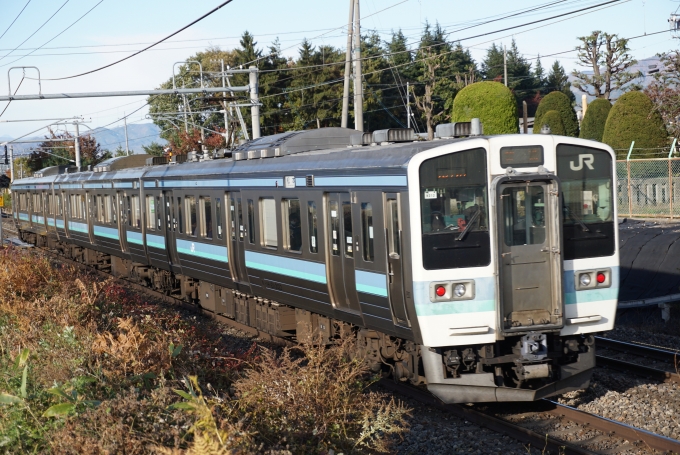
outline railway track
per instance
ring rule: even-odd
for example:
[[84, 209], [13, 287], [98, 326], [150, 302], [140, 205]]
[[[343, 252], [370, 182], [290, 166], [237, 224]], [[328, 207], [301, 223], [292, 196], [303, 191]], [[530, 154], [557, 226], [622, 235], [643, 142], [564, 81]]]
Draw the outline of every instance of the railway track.
[[[592, 455], [603, 453], [586, 448], [583, 440], [579, 443], [570, 442], [535, 431], [499, 416], [493, 411], [489, 412], [481, 410], [476, 406], [445, 404], [429, 393], [414, 387], [398, 383], [388, 379], [384, 379], [378, 383], [386, 389], [415, 400], [424, 404], [438, 408], [493, 431], [507, 435], [546, 453], [584, 455]], [[585, 412], [547, 400], [535, 404], [539, 409], [535, 413], [549, 414], [604, 433], [602, 437], [622, 439], [636, 447], [643, 447], [668, 453], [680, 453], [680, 442], [657, 434]], [[226, 325], [258, 338], [262, 341], [282, 345], [293, 344], [290, 340], [274, 336], [249, 326], [205, 310], [196, 305], [136, 283], [116, 277], [108, 273], [63, 257], [47, 249], [40, 248], [41, 251], [60, 261], [94, 273], [105, 279], [112, 278], [122, 281], [130, 288], [147, 294], [162, 302], [191, 312], [209, 316]], [[4, 235], [17, 233], [13, 230], [3, 226]], [[589, 438], [585, 443], [593, 441]]]
[[[640, 376], [650, 378], [664, 382], [680, 383], [680, 352], [610, 339], [601, 337], [595, 337], [598, 350], [596, 357], [598, 366], [604, 366], [608, 368], [624, 372], [630, 372]], [[660, 368], [660, 366], [651, 366], [612, 357], [601, 353], [600, 349], [603, 349], [642, 358], [647, 362], [652, 361], [656, 363], [662, 363], [665, 369]]]

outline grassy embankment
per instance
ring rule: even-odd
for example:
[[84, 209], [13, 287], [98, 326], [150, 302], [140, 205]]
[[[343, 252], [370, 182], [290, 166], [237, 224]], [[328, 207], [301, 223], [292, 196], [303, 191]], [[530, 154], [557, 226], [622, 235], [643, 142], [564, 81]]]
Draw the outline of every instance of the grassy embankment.
[[124, 285], [111, 280], [104, 282], [68, 266], [56, 265], [38, 253], [0, 248], [0, 448], [0, 453], [16, 454], [35, 453], [76, 454], [123, 453], [130, 454], [329, 453], [366, 453], [389, 452], [391, 442], [404, 431], [407, 408], [367, 388], [375, 378], [370, 377], [362, 362], [348, 358], [351, 341], [346, 340], [329, 349], [307, 346], [277, 353], [253, 344], [250, 349], [232, 350], [236, 340], [223, 333], [225, 329], [209, 319], [178, 312], [125, 289]]

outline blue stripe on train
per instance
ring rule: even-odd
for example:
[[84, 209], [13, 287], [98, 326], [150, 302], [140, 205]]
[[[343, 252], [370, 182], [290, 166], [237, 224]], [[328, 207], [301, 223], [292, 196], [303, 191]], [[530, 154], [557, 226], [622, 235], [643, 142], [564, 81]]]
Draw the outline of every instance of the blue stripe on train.
[[246, 267], [287, 276], [315, 282], [323, 284], [327, 284], [325, 264], [302, 260], [254, 252], [246, 250], [245, 255]]
[[177, 239], [176, 244], [178, 253], [214, 260], [222, 262], [228, 263], [228, 251], [226, 246], [215, 245]]

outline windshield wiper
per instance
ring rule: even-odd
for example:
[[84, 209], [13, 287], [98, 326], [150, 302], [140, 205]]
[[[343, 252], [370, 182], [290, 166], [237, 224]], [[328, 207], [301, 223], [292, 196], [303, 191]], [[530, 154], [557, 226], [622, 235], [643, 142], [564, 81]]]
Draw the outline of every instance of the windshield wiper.
[[481, 215], [481, 207], [478, 206], [478, 208], [474, 215], [471, 217], [463, 231], [457, 236], [456, 241], [462, 241], [471, 229], [473, 225]]
[[571, 218], [579, 224], [584, 232], [590, 232], [590, 230], [577, 215], [574, 214], [569, 207], [565, 205], [564, 207], [565, 207]]

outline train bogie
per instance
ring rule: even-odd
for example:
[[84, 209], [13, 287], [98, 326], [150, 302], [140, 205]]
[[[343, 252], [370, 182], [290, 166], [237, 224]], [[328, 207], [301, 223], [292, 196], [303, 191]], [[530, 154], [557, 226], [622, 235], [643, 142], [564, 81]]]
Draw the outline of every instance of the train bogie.
[[618, 289], [618, 261], [613, 150], [600, 143], [547, 135], [480, 137], [338, 147], [351, 134], [330, 129], [312, 132], [305, 143], [306, 132], [255, 140], [234, 152], [233, 159], [118, 169], [36, 177], [15, 182], [13, 189], [19, 195], [14, 217], [25, 239], [57, 248], [77, 259], [201, 305], [206, 309], [275, 335], [310, 339], [315, 332], [328, 342], [342, 330], [356, 333], [360, 353], [376, 371], [388, 365], [396, 378], [424, 384], [445, 402], [531, 400], [587, 386], [594, 363], [592, 333], [613, 328]]

